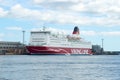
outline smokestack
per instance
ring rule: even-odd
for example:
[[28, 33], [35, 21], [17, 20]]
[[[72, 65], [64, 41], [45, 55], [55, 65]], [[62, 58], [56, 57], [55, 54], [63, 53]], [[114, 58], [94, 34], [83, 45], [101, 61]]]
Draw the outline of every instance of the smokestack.
[[79, 30], [78, 26], [75, 26], [72, 34], [79, 34]]

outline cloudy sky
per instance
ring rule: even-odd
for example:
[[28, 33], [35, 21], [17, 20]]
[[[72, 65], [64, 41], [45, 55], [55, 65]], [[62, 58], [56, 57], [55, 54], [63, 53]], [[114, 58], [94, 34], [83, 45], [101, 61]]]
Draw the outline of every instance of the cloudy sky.
[[96, 44], [101, 45], [102, 40], [100, 39], [104, 39], [104, 49], [107, 50], [120, 50], [120, 1], [118, 0], [0, 0], [0, 41], [18, 41], [22, 42], [22, 31], [25, 30], [25, 40], [26, 44], [28, 44], [31, 30], [38, 30], [45, 26], [50, 29], [55, 31], [56, 30], [61, 31], [59, 30], [66, 31], [67, 34], [71, 34], [74, 27], [75, 26], [79, 26], [80, 30], [80, 36], [86, 40], [92, 42], [92, 44]]

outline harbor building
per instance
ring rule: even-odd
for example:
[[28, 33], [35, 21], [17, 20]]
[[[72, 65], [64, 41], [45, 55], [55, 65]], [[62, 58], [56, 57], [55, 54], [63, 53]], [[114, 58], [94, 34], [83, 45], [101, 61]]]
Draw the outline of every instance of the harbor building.
[[99, 54], [99, 55], [103, 53], [103, 50], [100, 45], [92, 45], [92, 48], [93, 54]]
[[19, 42], [12, 42], [4, 41], [0, 41], [0, 53], [1, 55], [10, 54], [22, 54], [24, 49], [24, 45]]

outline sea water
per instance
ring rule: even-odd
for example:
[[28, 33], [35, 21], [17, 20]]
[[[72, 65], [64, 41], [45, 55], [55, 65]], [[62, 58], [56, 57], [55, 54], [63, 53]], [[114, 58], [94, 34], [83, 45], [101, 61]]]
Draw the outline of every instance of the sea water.
[[62, 55], [0, 55], [0, 80], [120, 80], [120, 55], [86, 55], [82, 56], [80, 55], [74, 56], [68, 55], [70, 56]]

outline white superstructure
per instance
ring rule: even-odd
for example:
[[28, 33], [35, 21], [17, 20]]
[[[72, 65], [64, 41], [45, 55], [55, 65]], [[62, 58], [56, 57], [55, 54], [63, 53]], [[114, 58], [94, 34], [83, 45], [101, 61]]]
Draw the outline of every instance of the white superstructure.
[[87, 42], [79, 37], [79, 35], [74, 34], [70, 36], [71, 35], [57, 34], [53, 34], [49, 31], [32, 31], [31, 34], [30, 41], [30, 45], [35, 46], [50, 46], [55, 47], [53, 46], [58, 47], [62, 47], [77, 48], [92, 48], [91, 42]]

